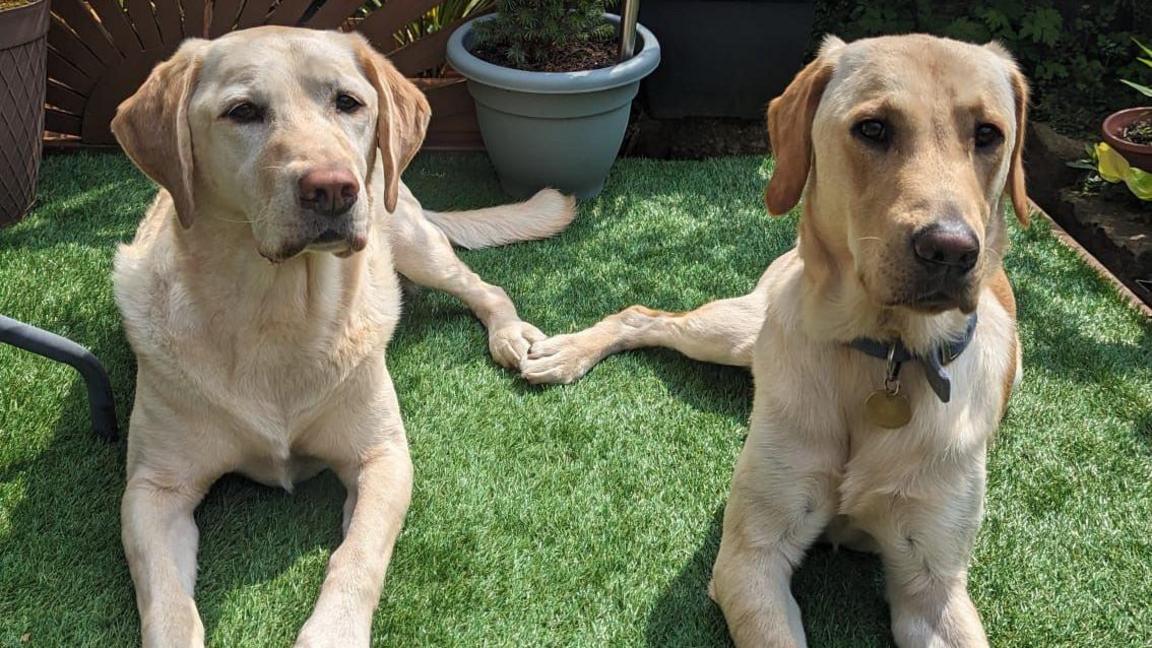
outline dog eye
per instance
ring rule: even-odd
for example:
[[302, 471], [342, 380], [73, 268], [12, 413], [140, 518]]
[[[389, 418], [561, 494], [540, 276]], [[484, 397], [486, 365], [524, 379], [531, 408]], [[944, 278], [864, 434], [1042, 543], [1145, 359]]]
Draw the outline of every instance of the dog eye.
[[860, 122], [855, 125], [854, 130], [857, 135], [870, 143], [877, 144], [887, 144], [889, 137], [888, 128], [885, 122], [873, 119], [869, 119]]
[[335, 104], [338, 110], [345, 113], [353, 113], [359, 110], [363, 105], [360, 101], [350, 95], [342, 93], [336, 97]]
[[992, 147], [999, 144], [1003, 139], [1003, 134], [997, 127], [991, 124], [979, 124], [976, 129], [974, 139], [976, 147], [982, 149]]
[[264, 110], [250, 102], [241, 102], [228, 110], [223, 116], [237, 123], [251, 123], [263, 121], [264, 115]]

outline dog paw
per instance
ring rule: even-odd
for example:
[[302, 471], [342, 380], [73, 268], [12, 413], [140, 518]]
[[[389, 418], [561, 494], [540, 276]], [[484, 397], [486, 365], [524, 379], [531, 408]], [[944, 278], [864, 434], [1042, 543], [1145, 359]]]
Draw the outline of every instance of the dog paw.
[[517, 321], [493, 330], [489, 336], [489, 347], [492, 358], [500, 365], [509, 369], [520, 369], [523, 361], [527, 356], [529, 350], [534, 343], [547, 337], [537, 327], [522, 321]]
[[566, 334], [548, 338], [532, 344], [526, 358], [521, 364], [521, 375], [532, 384], [570, 384], [581, 378], [598, 361], [600, 354], [596, 349], [592, 348], [577, 334]]

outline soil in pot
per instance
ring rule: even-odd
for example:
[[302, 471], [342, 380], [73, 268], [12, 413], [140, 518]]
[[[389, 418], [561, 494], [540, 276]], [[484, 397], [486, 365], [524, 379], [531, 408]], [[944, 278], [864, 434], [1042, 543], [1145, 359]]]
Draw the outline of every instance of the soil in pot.
[[1149, 116], [1126, 126], [1118, 133], [1119, 137], [1134, 144], [1141, 145], [1152, 145], [1152, 116]]
[[516, 62], [505, 46], [476, 46], [471, 52], [475, 56], [490, 63], [508, 68], [539, 72], [575, 72], [610, 67], [617, 62], [618, 49], [613, 39], [602, 39], [556, 47], [547, 60], [527, 61], [522, 64]]

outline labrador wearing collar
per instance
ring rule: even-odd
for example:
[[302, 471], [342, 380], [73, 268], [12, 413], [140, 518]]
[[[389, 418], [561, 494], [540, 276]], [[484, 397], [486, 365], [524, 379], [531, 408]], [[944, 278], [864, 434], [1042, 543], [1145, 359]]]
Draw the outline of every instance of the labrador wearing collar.
[[[735, 470], [710, 592], [724, 612], [732, 636], [739, 646], [804, 646], [801, 615], [788, 586], [792, 572], [821, 533], [832, 542], [877, 551], [884, 558], [894, 637], [901, 646], [979, 646], [987, 643], [980, 618], [966, 590], [967, 567], [983, 510], [986, 450], [1021, 372], [1013, 294], [1001, 265], [1006, 246], [1003, 206], [1010, 201], [1023, 225], [1029, 216], [1021, 158], [1028, 98], [1027, 83], [1009, 54], [996, 43], [981, 47], [921, 34], [845, 42], [828, 37], [819, 55], [769, 107], [767, 119], [777, 163], [765, 194], [769, 212], [783, 214], [805, 197], [797, 247], [774, 261], [747, 296], [713, 302], [689, 313], [667, 313], [635, 305], [581, 332], [534, 343], [522, 372], [532, 382], [572, 383], [609, 353], [646, 346], [667, 346], [699, 360], [753, 368], [756, 390], [749, 435]], [[906, 400], [907, 417], [878, 417], [866, 404], [878, 394]]]
[[126, 332], [138, 360], [137, 387], [128, 443], [127, 484], [122, 504], [122, 536], [140, 611], [144, 646], [203, 646], [205, 634], [193, 599], [198, 533], [192, 512], [216, 478], [233, 471], [285, 489], [329, 466], [347, 488], [343, 542], [332, 554], [315, 609], [299, 634], [297, 646], [368, 647], [371, 623], [393, 547], [410, 501], [412, 471], [404, 428], [384, 353], [401, 312], [398, 272], [419, 284], [445, 290], [467, 302], [488, 329], [491, 354], [502, 365], [518, 368], [531, 342], [544, 336], [520, 318], [504, 291], [485, 283], [455, 256], [450, 241], [475, 247], [548, 236], [563, 229], [573, 217], [573, 202], [550, 189], [519, 205], [456, 213], [426, 212], [399, 178], [423, 140], [430, 109], [422, 94], [359, 35], [270, 27], [237, 32], [213, 41], [190, 39], [119, 108], [112, 130], [133, 161], [162, 187], [131, 243], [121, 247], [115, 259], [114, 285]]

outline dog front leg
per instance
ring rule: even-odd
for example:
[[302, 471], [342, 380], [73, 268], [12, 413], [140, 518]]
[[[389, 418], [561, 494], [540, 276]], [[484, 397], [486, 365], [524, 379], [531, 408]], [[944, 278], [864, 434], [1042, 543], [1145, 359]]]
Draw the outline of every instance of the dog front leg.
[[748, 295], [711, 302], [689, 312], [677, 313], [655, 310], [638, 304], [605, 318], [593, 326], [577, 333], [558, 335], [534, 343], [522, 365], [522, 373], [529, 382], [569, 384], [577, 380], [608, 355], [622, 351], [650, 347], [668, 347], [696, 360], [733, 366], [751, 367], [752, 351], [763, 323], [767, 300], [765, 291], [758, 288]]
[[504, 368], [519, 369], [533, 342], [545, 339], [545, 335], [534, 326], [521, 320], [512, 301], [502, 288], [485, 282], [459, 258], [445, 234], [421, 216], [414, 216], [398, 209], [390, 238], [396, 270], [416, 284], [446, 292], [465, 302], [487, 329], [489, 337], [489, 350], [494, 360]]
[[836, 499], [834, 475], [842, 450], [833, 436], [780, 434], [758, 423], [754, 412], [752, 430], [738, 462], [724, 518], [723, 534], [709, 593], [721, 607], [734, 642], [739, 647], [798, 647], [806, 644], [799, 608], [790, 590], [790, 578], [806, 552], [835, 513]]
[[939, 648], [986, 647], [988, 643], [979, 615], [967, 591], [967, 567], [981, 518], [984, 489], [983, 462], [975, 462], [980, 466], [956, 483], [943, 486], [938, 497], [919, 499], [896, 497], [884, 507], [888, 513], [873, 534], [879, 543], [885, 566], [888, 597], [891, 610], [893, 635], [897, 644], [903, 648]]
[[363, 460], [349, 465], [334, 465], [335, 469], [348, 491], [348, 505], [351, 515], [345, 522], [345, 539], [330, 558], [321, 591], [313, 612], [296, 641], [297, 648], [324, 646], [335, 648], [361, 648], [369, 645], [373, 611], [377, 607], [395, 541], [401, 530], [411, 497], [412, 470], [407, 443], [398, 420], [394, 428], [380, 444], [364, 453]]
[[199, 647], [204, 645], [204, 629], [193, 598], [195, 580], [198, 533], [193, 514], [211, 480], [190, 481], [161, 475], [145, 470], [137, 470], [129, 477], [121, 508], [123, 545], [135, 587], [138, 608], [140, 612], [142, 643], [145, 648]]

